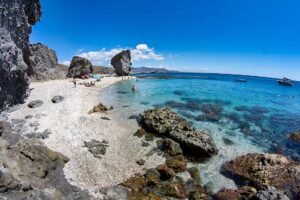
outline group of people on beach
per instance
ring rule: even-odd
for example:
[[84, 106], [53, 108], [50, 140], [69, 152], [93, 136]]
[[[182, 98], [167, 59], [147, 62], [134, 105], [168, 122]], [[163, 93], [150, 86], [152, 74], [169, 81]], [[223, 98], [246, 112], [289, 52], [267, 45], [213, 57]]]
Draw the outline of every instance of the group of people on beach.
[[[95, 82], [91, 81], [89, 82], [78, 83], [80, 84], [78, 85], [84, 85], [86, 87], [93, 87], [97, 84]], [[72, 79], [74, 80], [72, 81], [75, 89], [77, 86], [77, 80], [76, 79]]]
[[[95, 82], [91, 81], [92, 82], [86, 82], [80, 83], [80, 85], [84, 85], [86, 87], [94, 87], [96, 85]], [[77, 86], [77, 80], [74, 78], [72, 82], [74, 86], [75, 89]], [[132, 93], [135, 93], [136, 89], [135, 85], [133, 84], [131, 88]], [[101, 81], [97, 79], [97, 82]], [[122, 75], [122, 79], [123, 81], [123, 77]], [[129, 80], [129, 77], [128, 78]]]

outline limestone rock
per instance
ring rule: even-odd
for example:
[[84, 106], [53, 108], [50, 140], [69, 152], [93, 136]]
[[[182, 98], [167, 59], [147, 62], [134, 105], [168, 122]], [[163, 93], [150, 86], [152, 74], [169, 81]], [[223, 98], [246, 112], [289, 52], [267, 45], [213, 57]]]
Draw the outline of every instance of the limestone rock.
[[125, 76], [129, 75], [129, 74], [131, 70], [132, 63], [131, 62], [131, 54], [130, 50], [124, 50], [113, 57], [111, 61], [111, 64], [114, 68], [117, 75], [118, 76]]

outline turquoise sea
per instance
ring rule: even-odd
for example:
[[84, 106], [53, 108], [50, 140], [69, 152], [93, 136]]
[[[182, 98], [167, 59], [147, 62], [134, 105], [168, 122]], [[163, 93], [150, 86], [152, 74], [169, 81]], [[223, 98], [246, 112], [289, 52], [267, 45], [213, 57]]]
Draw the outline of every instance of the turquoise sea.
[[[223, 187], [234, 188], [235, 186], [233, 182], [222, 175], [220, 171], [223, 163], [239, 155], [251, 152], [267, 152], [284, 154], [292, 159], [300, 161], [300, 145], [291, 141], [288, 137], [289, 133], [300, 129], [300, 83], [296, 81], [294, 87], [285, 87], [277, 84], [276, 79], [259, 77], [247, 76], [212, 74], [178, 73], [172, 74], [156, 74], [138, 75], [139, 79], [120, 82], [109, 87], [102, 92], [106, 98], [104, 103], [115, 106], [115, 108], [122, 110], [121, 115], [124, 119], [128, 119], [131, 115], [136, 115], [149, 108], [166, 106], [171, 107], [198, 129], [207, 131], [213, 138], [219, 150], [219, 154], [215, 157], [204, 163], [197, 164], [201, 171], [202, 178], [202, 182], [210, 187], [213, 191], [217, 191]], [[137, 92], [131, 93], [131, 87], [134, 83]], [[246, 79], [249, 81], [245, 83], [235, 81], [237, 79]]]

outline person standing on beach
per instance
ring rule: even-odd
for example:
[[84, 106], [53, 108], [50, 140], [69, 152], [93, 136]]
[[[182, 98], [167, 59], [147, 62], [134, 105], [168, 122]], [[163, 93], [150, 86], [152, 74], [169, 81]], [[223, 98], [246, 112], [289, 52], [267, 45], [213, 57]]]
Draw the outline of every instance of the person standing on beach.
[[75, 78], [73, 80], [74, 88], [76, 88], [77, 84], [77, 82]]

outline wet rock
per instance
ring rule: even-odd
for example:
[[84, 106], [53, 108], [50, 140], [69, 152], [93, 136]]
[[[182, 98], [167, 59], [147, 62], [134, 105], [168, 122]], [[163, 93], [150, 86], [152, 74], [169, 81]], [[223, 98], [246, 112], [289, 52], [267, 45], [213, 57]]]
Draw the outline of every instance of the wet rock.
[[290, 160], [283, 156], [275, 154], [257, 154], [253, 153], [238, 157], [232, 161], [228, 162], [224, 165], [224, 169], [225, 175], [228, 175], [241, 184], [252, 186], [259, 190], [263, 190], [271, 186], [276, 188], [279, 190], [284, 192], [289, 198], [294, 199], [299, 195], [300, 189], [300, 163]]
[[91, 73], [93, 73], [93, 67], [92, 63], [88, 60], [84, 58], [78, 56], [74, 56], [72, 59], [70, 66], [68, 70], [68, 72], [67, 77], [70, 78], [81, 78], [81, 77]]
[[147, 147], [151, 145], [147, 142], [143, 141], [142, 140], [142, 145], [143, 147]]
[[108, 111], [109, 110], [106, 106], [101, 103], [97, 104], [99, 105], [94, 106], [94, 107], [91, 111], [90, 110], [88, 114], [97, 113], [98, 112], [103, 113]]
[[300, 143], [300, 132], [295, 132], [291, 134], [290, 134], [289, 138], [294, 141]]
[[143, 165], [145, 164], [145, 160], [141, 159], [136, 162], [137, 164], [142, 166]]
[[155, 191], [161, 195], [171, 197], [182, 199], [186, 199], [188, 196], [188, 192], [185, 185], [184, 184], [168, 183], [162, 183], [164, 184], [160, 184]]
[[171, 156], [182, 155], [183, 153], [183, 152], [179, 144], [179, 143], [176, 142], [170, 139], [166, 139], [164, 140], [163, 141], [163, 151], [164, 151], [170, 155]]
[[152, 132], [159, 136], [163, 137], [167, 137], [174, 140], [174, 141], [178, 142], [185, 152], [190, 154], [195, 152], [195, 156], [200, 157], [211, 157], [217, 154], [218, 151], [212, 139], [207, 133], [198, 131], [194, 128], [189, 125], [187, 121], [181, 118], [174, 112], [169, 108], [158, 108], [154, 109], [148, 110], [141, 115], [142, 119], [142, 125], [148, 132]]
[[5, 107], [20, 103], [23, 103], [27, 95], [29, 82], [27, 75], [28, 65], [29, 65], [27, 53], [30, 34], [32, 30], [32, 26], [38, 21], [40, 20], [41, 12], [40, 0], [31, 1], [23, 0], [5, 0], [0, 2], [0, 9], [1, 13], [0, 20], [1, 27], [0, 28], [0, 69], [0, 111], [2, 111]]
[[85, 140], [84, 145], [84, 146], [88, 148], [88, 151], [92, 153], [95, 158], [102, 158], [103, 154], [104, 156], [106, 152], [106, 150], [108, 146], [106, 141], [102, 141], [102, 142], [95, 140], [91, 140], [90, 142], [86, 142]]
[[146, 172], [145, 176], [147, 180], [147, 182], [154, 184], [158, 184], [160, 181], [160, 174], [157, 169], [153, 168], [149, 169]]
[[202, 183], [201, 182], [201, 178], [199, 169], [196, 167], [191, 167], [193, 168], [188, 168], [187, 170], [195, 183], [198, 184]]
[[43, 101], [39, 100], [33, 100], [35, 101], [31, 101], [28, 105], [29, 108], [35, 108], [39, 107], [43, 105]]
[[29, 55], [30, 67], [28, 73], [30, 76], [31, 80], [39, 81], [41, 80], [45, 81], [46, 80], [56, 79], [65, 77], [65, 73], [64, 72], [59, 70], [58, 65], [58, 60], [55, 51], [40, 43], [36, 43], [38, 44], [34, 44], [30, 45], [30, 57]]
[[[197, 185], [195, 190], [190, 193], [189, 196], [189, 200], [207, 200], [211, 199], [206, 189], [203, 187], [199, 185]], [[232, 200], [234, 199], [229, 199]]]
[[132, 177], [127, 180], [121, 184], [123, 186], [127, 188], [130, 188], [132, 191], [137, 192], [143, 190], [144, 188], [147, 184], [145, 177], [141, 176], [136, 176]]
[[61, 96], [57, 95], [59, 96], [54, 96], [51, 100], [52, 103], [59, 103], [63, 101], [65, 99], [63, 98], [65, 97]]
[[173, 169], [176, 173], [178, 172], [182, 172], [186, 171], [186, 165], [187, 165], [185, 161], [184, 160], [180, 160], [172, 157], [170, 159], [169, 157], [166, 161], [166, 163], [168, 167]]
[[134, 134], [134, 136], [136, 136], [140, 138], [142, 138], [145, 134], [145, 130], [142, 128], [138, 129]]
[[161, 164], [163, 165], [158, 165], [156, 168], [158, 172], [159, 172], [161, 176], [159, 177], [162, 179], [168, 179], [173, 177], [177, 175], [176, 174], [175, 171], [171, 168], [170, 168], [165, 164]]
[[266, 190], [262, 190], [257, 193], [251, 200], [290, 200], [290, 198], [289, 198], [281, 191], [276, 190], [276, 188], [272, 187], [270, 187]]
[[216, 194], [215, 197], [216, 200], [248, 200], [252, 199], [257, 192], [257, 191], [255, 188], [247, 186], [245, 186], [236, 190], [230, 189], [223, 189]]
[[111, 187], [106, 190], [105, 193], [108, 200], [116, 200], [129, 199], [129, 197], [128, 190], [122, 187], [115, 186], [117, 187]]
[[131, 70], [132, 65], [131, 60], [131, 54], [130, 50], [125, 50], [115, 55], [111, 60], [111, 64], [114, 68], [117, 75], [118, 76], [125, 76], [129, 75], [129, 74]]
[[146, 132], [145, 135], [145, 140], [148, 142], [150, 142], [154, 140], [154, 135], [151, 133]]

